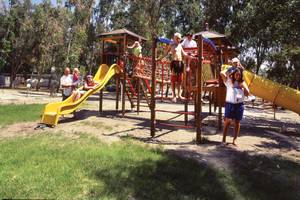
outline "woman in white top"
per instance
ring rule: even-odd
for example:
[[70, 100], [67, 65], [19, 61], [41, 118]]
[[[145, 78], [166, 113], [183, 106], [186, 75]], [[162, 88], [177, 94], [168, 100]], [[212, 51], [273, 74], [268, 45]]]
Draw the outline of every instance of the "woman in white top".
[[236, 68], [236, 69], [232, 71], [222, 72], [221, 73], [222, 78], [227, 89], [226, 94], [225, 113], [224, 124], [223, 137], [222, 144], [226, 144], [226, 139], [228, 128], [232, 120], [234, 121], [235, 125], [233, 143], [231, 144], [236, 145], [236, 141], [240, 131], [240, 120], [242, 119], [244, 110], [244, 105], [243, 103], [244, 95], [248, 96], [249, 94], [249, 90], [242, 77], [242, 71], [238, 68]]

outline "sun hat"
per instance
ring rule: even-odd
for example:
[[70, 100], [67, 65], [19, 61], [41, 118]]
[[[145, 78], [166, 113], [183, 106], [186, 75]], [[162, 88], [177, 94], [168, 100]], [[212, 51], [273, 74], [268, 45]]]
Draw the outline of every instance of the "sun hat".
[[239, 59], [235, 57], [235, 58], [232, 59], [232, 61], [233, 63], [238, 62], [239, 62]]
[[174, 34], [174, 37], [176, 37], [180, 39], [182, 38], [181, 34], [177, 32], [177, 33]]

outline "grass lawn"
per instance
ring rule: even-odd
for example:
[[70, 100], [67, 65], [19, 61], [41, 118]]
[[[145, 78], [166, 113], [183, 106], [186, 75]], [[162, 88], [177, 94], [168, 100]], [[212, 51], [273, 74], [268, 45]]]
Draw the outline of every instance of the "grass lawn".
[[11, 104], [8, 104], [4, 105], [0, 105], [0, 128], [6, 125], [7, 125], [19, 122], [23, 122], [34, 121], [40, 119], [44, 106], [43, 104], [23, 104], [19, 105]]
[[[120, 200], [127, 199], [151, 199], [155, 200], [162, 199], [223, 199], [300, 199], [300, 163], [279, 157], [270, 157], [226, 149], [233, 165], [228, 169], [217, 169], [207, 164], [177, 157], [160, 149], [155, 149], [136, 144], [131, 139], [125, 138], [120, 142], [108, 145], [95, 138], [82, 133], [73, 133], [73, 135], [53, 134], [50, 128], [48, 133], [44, 132], [34, 136], [9, 138], [0, 140], [0, 198], [17, 199], [112, 199]], [[38, 120], [44, 105], [0, 105], [0, 126], [25, 121]], [[86, 125], [96, 126], [97, 125], [86, 121]], [[100, 128], [109, 129], [105, 125], [101, 124]]]
[[221, 183], [224, 176], [220, 173], [206, 167], [201, 167], [195, 162], [188, 160], [183, 160], [169, 156], [161, 151], [134, 144], [128, 140], [110, 145], [104, 144], [97, 139], [93, 138], [89, 138], [85, 135], [79, 135], [80, 138], [67, 138], [60, 135], [44, 134], [46, 135], [35, 136], [24, 138], [16, 138], [0, 141], [0, 198], [30, 198], [91, 199], [128, 199], [132, 198], [143, 199], [189, 199], [198, 197], [220, 199], [230, 199], [230, 195], [226, 193]]
[[216, 169], [204, 164], [200, 164], [188, 159], [183, 159], [167, 154], [161, 150], [134, 144], [131, 140], [127, 140], [109, 145], [83, 134], [78, 134], [74, 137], [66, 137], [57, 134], [43, 133], [43, 135], [13, 138], [0, 141], [0, 198], [33, 198], [86, 199], [196, 199], [275, 199], [299, 199], [299, 166], [286, 160], [271, 160], [265, 157], [251, 157], [242, 153], [241, 160], [237, 160], [233, 169], [234, 173], [230, 173]]

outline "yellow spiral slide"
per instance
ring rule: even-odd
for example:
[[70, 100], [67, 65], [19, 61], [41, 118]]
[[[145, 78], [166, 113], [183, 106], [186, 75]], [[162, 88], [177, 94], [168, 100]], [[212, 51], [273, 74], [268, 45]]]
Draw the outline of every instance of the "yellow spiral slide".
[[99, 85], [94, 89], [89, 90], [75, 102], [74, 103], [72, 94], [69, 98], [61, 102], [58, 102], [50, 103], [46, 105], [44, 110], [41, 123], [46, 124], [52, 126], [56, 126], [58, 122], [60, 116], [63, 115], [72, 113], [91, 95], [103, 89], [104, 87], [113, 76], [121, 72], [120, 68], [117, 64], [113, 64], [110, 68], [106, 64], [102, 64], [99, 68], [97, 72], [94, 77], [94, 81]]

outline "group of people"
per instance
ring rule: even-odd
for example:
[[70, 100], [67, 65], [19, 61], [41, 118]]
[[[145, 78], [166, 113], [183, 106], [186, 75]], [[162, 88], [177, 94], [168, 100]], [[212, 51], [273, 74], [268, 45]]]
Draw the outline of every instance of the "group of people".
[[[225, 108], [224, 127], [223, 134], [222, 145], [226, 144], [226, 139], [228, 128], [233, 121], [235, 125], [232, 145], [237, 145], [237, 138], [239, 134], [240, 130], [240, 122], [243, 116], [244, 110], [244, 106], [243, 102], [244, 96], [249, 96], [249, 90], [247, 86], [243, 80], [243, 72], [244, 68], [241, 64], [238, 58], [233, 58], [232, 62], [232, 66], [226, 71], [222, 71], [220, 74], [226, 87], [226, 99]], [[168, 46], [163, 56], [157, 59], [158, 61], [166, 56], [171, 52], [172, 57], [171, 66], [171, 82], [173, 98], [175, 102], [177, 98], [181, 99], [185, 98], [181, 96], [181, 88], [183, 77], [184, 68], [183, 57], [184, 57], [188, 60], [186, 70], [189, 71], [189, 63], [194, 57], [184, 51], [184, 48], [196, 48], [197, 44], [192, 38], [192, 34], [188, 33], [185, 40], [181, 43], [181, 33], [175, 33], [173, 38], [173, 42]], [[175, 88], [177, 88], [177, 93], [176, 95]]]
[[[178, 97], [180, 99], [184, 99], [184, 98], [181, 94], [181, 90], [183, 78], [184, 67], [183, 58], [185, 57], [188, 61], [188, 65], [186, 69], [188, 72], [189, 68], [189, 64], [190, 62], [194, 57], [183, 50], [185, 49], [183, 48], [196, 48], [197, 46], [196, 42], [192, 39], [192, 34], [188, 33], [186, 38], [181, 44], [181, 41], [182, 37], [180, 33], [175, 33], [173, 39], [172, 43], [167, 47], [163, 55], [156, 60], [160, 60], [167, 56], [170, 52], [172, 56], [172, 60], [170, 65], [171, 71], [171, 79], [172, 97], [172, 101], [176, 103]], [[177, 89], [177, 95], [175, 90], [175, 89]]]
[[94, 89], [97, 85], [94, 81], [92, 75], [86, 75], [83, 82], [83, 90], [79, 90], [80, 86], [82, 85], [82, 81], [80, 76], [80, 72], [78, 68], [74, 68], [72, 75], [69, 67], [66, 67], [64, 71], [64, 75], [62, 76], [60, 80], [60, 84], [62, 91], [62, 99], [63, 101], [68, 98], [72, 95], [72, 99], [74, 102], [78, 100], [85, 92], [91, 89]]

